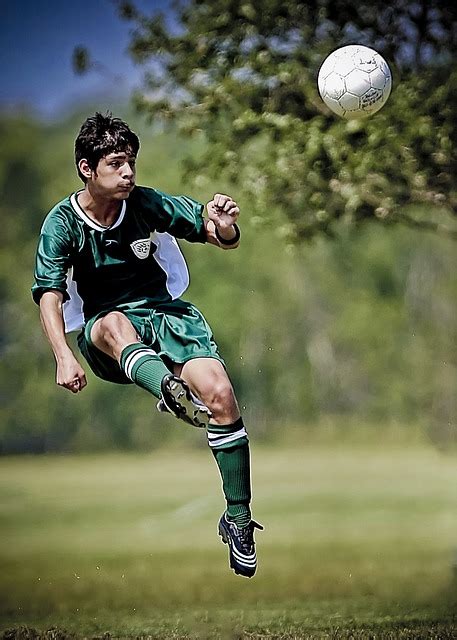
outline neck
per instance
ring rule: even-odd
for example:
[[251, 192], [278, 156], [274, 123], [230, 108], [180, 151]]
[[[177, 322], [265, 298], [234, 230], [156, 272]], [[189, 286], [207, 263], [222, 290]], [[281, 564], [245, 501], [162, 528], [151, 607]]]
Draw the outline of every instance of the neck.
[[122, 204], [119, 200], [106, 198], [94, 193], [87, 184], [83, 191], [78, 194], [78, 200], [79, 204], [87, 215], [101, 225], [105, 226], [109, 226], [115, 222], [118, 217]]

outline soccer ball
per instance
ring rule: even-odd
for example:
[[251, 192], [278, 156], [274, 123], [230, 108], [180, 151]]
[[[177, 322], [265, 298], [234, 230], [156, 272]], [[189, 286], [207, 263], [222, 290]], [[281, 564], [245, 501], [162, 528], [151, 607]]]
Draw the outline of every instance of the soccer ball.
[[318, 75], [318, 87], [320, 95], [325, 104], [336, 114], [347, 119], [359, 118], [376, 113], [386, 102], [390, 94], [392, 82], [391, 72], [387, 63], [379, 53], [368, 47], [361, 45], [346, 45], [332, 52], [324, 61], [320, 68]]

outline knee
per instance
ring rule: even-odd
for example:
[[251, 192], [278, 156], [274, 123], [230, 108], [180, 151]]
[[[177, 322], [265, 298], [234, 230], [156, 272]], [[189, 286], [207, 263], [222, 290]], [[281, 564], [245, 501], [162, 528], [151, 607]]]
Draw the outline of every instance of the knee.
[[127, 318], [120, 312], [115, 311], [111, 312], [102, 318], [100, 322], [100, 333], [105, 336], [115, 335], [117, 333], [121, 331], [124, 326], [126, 321], [128, 322]]
[[127, 337], [131, 338], [136, 332], [127, 317], [122, 312], [113, 311], [100, 319], [96, 327], [94, 326], [95, 331], [93, 337], [95, 343], [100, 342], [100, 341], [111, 347], [121, 342]]
[[213, 380], [209, 380], [207, 387], [203, 395], [205, 396], [205, 402], [215, 417], [231, 413], [235, 404], [235, 399], [233, 389], [228, 379], [221, 379], [216, 376]]

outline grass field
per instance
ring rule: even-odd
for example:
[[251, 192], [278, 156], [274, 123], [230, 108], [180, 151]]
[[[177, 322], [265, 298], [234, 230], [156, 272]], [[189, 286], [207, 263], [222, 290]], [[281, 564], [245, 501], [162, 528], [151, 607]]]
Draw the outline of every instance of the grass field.
[[32, 628], [43, 632], [53, 627], [47, 638], [69, 635], [171, 638], [457, 638], [456, 595], [453, 568], [457, 546], [457, 460], [424, 447], [380, 450], [345, 447], [277, 450], [254, 448], [255, 517], [265, 525], [265, 531], [257, 534], [260, 569], [252, 581], [236, 577], [228, 570], [227, 551], [216, 536], [216, 524], [223, 507], [216, 468], [208, 451], [161, 451], [145, 455], [74, 456], [5, 458], [0, 461], [1, 542], [0, 557], [0, 628], [6, 637], [33, 637]]

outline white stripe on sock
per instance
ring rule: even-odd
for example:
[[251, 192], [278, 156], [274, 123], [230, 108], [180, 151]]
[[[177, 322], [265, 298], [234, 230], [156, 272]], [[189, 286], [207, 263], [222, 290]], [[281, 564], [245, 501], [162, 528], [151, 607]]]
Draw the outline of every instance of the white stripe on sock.
[[209, 446], [213, 448], [232, 442], [248, 435], [244, 427], [243, 428], [235, 432], [227, 434], [218, 434], [207, 431], [207, 435]]
[[152, 349], [148, 348], [142, 348], [132, 352], [126, 359], [124, 365], [124, 370], [128, 378], [133, 381], [132, 376], [132, 372], [133, 368], [137, 361], [146, 355], [154, 356], [158, 354]]

